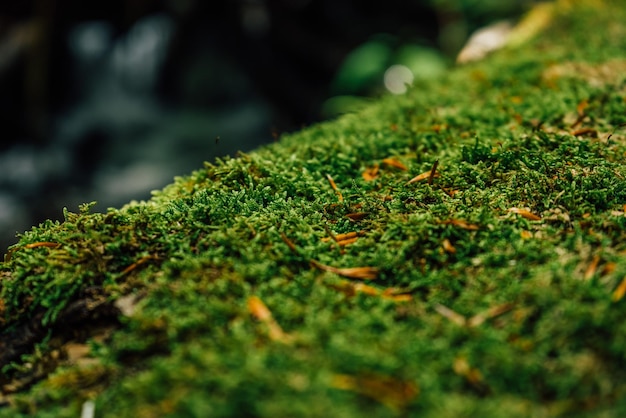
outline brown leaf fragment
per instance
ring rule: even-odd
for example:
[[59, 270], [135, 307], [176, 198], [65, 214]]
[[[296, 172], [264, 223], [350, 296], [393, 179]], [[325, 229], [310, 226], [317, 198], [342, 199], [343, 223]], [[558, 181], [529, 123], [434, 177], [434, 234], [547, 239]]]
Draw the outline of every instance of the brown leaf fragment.
[[399, 379], [389, 376], [366, 374], [368, 375], [355, 376], [343, 374], [337, 374], [333, 376], [331, 384], [334, 388], [354, 392], [370, 398], [394, 410], [399, 410], [404, 408], [412, 402], [419, 394], [419, 387], [413, 382]]
[[612, 300], [613, 302], [617, 302], [621, 300], [624, 296], [626, 293], [626, 277], [624, 277], [624, 278], [618, 285], [614, 291], [612, 296]]
[[337, 274], [341, 276], [350, 278], [354, 279], [371, 280], [376, 278], [380, 269], [373, 267], [364, 267], [342, 268], [337, 268], [320, 263], [315, 260], [310, 260], [311, 265], [321, 270]]
[[462, 315], [445, 306], [440, 304], [436, 304], [435, 309], [438, 313], [444, 317], [457, 325], [464, 327], [467, 323], [467, 319]]
[[542, 219], [541, 217], [533, 213], [526, 209], [513, 207], [507, 210], [509, 211], [509, 212], [518, 214], [524, 218], [530, 220], [537, 221]]
[[363, 179], [366, 181], [371, 181], [375, 180], [378, 176], [379, 170], [379, 166], [380, 165], [376, 164], [374, 166], [366, 168], [364, 172], [362, 174]]
[[284, 332], [280, 326], [273, 317], [271, 312], [263, 302], [261, 299], [256, 296], [250, 296], [247, 301], [248, 310], [252, 316], [253, 316], [268, 327], [269, 335], [270, 339], [277, 341], [282, 341], [284, 342], [288, 340], [288, 336]]
[[442, 224], [447, 225], [452, 225], [458, 227], [462, 229], [471, 230], [478, 230], [480, 229], [478, 225], [472, 224], [464, 220], [458, 219], [448, 219], [450, 220], [445, 220], [441, 222]]
[[389, 157], [382, 160], [382, 163], [388, 166], [393, 167], [399, 169], [403, 171], [407, 171], [408, 169], [406, 166], [394, 157]]

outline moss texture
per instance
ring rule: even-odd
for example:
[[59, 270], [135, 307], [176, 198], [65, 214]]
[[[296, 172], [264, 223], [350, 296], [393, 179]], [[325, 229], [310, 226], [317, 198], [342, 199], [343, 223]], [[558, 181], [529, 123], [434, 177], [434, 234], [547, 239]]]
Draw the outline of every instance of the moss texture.
[[626, 416], [626, 165], [626, 5], [616, 2], [559, 3], [548, 29], [522, 46], [501, 50], [484, 61], [455, 69], [439, 80], [414, 86], [406, 96], [383, 98], [363, 111], [283, 137], [275, 145], [211, 163], [154, 194], [153, 199], [94, 214], [86, 204], [75, 214], [67, 211], [63, 223], [47, 222], [27, 232], [8, 251], [0, 273], [2, 416], [77, 417], [85, 400], [94, 399], [97, 417], [225, 416], [371, 416], [480, 417], [571, 416]]

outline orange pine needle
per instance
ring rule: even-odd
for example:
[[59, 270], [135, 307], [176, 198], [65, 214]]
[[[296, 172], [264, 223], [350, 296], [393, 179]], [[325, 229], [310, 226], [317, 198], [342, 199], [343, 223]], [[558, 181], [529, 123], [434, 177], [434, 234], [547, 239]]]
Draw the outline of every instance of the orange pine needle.
[[337, 268], [330, 266], [325, 265], [314, 260], [310, 260], [311, 265], [321, 270], [337, 274], [341, 276], [350, 278], [354, 279], [371, 280], [376, 278], [380, 269], [373, 267], [365, 267], [343, 268]]
[[586, 128], [582, 128], [572, 131], [571, 134], [576, 137], [581, 136], [587, 135], [591, 137], [595, 138], [599, 135], [598, 134], [597, 130], [588, 127]]
[[626, 293], [626, 277], [624, 277], [624, 278], [616, 288], [613, 293], [612, 298], [613, 302], [617, 302], [623, 298]]
[[273, 317], [271, 312], [263, 302], [261, 299], [255, 296], [250, 296], [247, 301], [248, 310], [250, 314], [263, 323], [268, 327], [270, 338], [275, 341], [285, 341], [288, 337]]
[[394, 157], [390, 157], [382, 160], [382, 161], [385, 165], [399, 169], [403, 171], [407, 171], [408, 169], [405, 165], [395, 158]]
[[[406, 185], [410, 184], [424, 180], [429, 179], [430, 184], [432, 184], [432, 182], [431, 178], [437, 177], [440, 175], [439, 174], [435, 172], [434, 173], [432, 169], [428, 171], [420, 174], [416, 176], [407, 182]], [[434, 163], [433, 167], [436, 171], [437, 166]]]
[[455, 254], [456, 252], [456, 248], [451, 244], [450, 240], [446, 238], [446, 239], [443, 240], [442, 244], [444, 251], [445, 251], [451, 254]]
[[596, 254], [591, 261], [585, 271], [584, 275], [584, 279], [587, 280], [591, 279], [594, 275], [596, 271], [600, 261], [600, 256]]
[[462, 229], [471, 230], [478, 230], [480, 229], [478, 225], [468, 223], [467, 221], [459, 219], [451, 219], [449, 220], [445, 220], [441, 222], [442, 224], [447, 225], [452, 225], [458, 227]]
[[336, 184], [331, 176], [327, 174], [326, 176], [330, 184], [332, 189], [334, 190], [338, 197], [339, 202], [343, 202], [343, 198], [342, 194], [338, 188]]
[[40, 247], [54, 248], [58, 248], [62, 244], [51, 242], [34, 242], [36, 243], [32, 243], [24, 245], [23, 248], [28, 249]]
[[129, 273], [134, 270], [141, 265], [153, 259], [156, 259], [156, 257], [150, 255], [140, 258], [137, 262], [133, 263], [124, 269], [120, 274], [123, 276]]
[[376, 401], [381, 403], [394, 410], [398, 410], [405, 407], [419, 395], [419, 387], [413, 382], [401, 380], [389, 376], [375, 375], [354, 376], [342, 374], [333, 375], [332, 386], [338, 389], [355, 392], [368, 397]]
[[368, 216], [368, 213], [364, 212], [354, 212], [356, 213], [351, 213], [344, 215], [347, 217], [351, 220], [356, 222], [361, 220]]
[[372, 181], [378, 177], [379, 169], [379, 165], [377, 164], [373, 166], [366, 169], [362, 174], [363, 179], [366, 181]]
[[530, 220], [532, 220], [537, 221], [542, 219], [541, 217], [529, 211], [529, 210], [513, 207], [508, 210], [509, 212], [518, 214], [524, 218]]

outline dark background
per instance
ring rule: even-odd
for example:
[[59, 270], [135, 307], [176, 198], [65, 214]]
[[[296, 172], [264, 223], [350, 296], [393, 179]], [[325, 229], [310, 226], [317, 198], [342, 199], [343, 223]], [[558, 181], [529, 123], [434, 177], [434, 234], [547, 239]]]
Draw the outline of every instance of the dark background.
[[295, 130], [345, 111], [360, 97], [384, 94], [383, 72], [402, 57], [435, 73], [454, 62], [454, 57], [472, 31], [495, 20], [514, 18], [529, 7], [531, 0], [388, 0], [381, 2], [350, 0], [111, 0], [103, 1], [56, 0], [0, 1], [0, 251], [16, 241], [15, 235], [46, 219], [61, 219], [63, 206], [74, 212], [80, 203], [98, 200], [97, 211], [150, 197], [150, 191], [170, 183], [175, 175], [184, 175], [216, 157], [252, 149], [276, 139], [281, 133]]

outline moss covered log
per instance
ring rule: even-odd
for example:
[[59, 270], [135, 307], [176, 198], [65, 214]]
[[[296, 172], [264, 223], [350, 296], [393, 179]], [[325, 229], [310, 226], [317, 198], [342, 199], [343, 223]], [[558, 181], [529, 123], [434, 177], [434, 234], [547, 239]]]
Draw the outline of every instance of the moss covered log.
[[369, 416], [482, 417], [569, 416], [626, 416], [626, 31], [626, 5], [617, 1], [559, 2], [548, 26], [531, 41], [499, 51], [481, 62], [456, 68], [438, 80], [414, 86], [406, 96], [383, 98], [362, 111], [282, 137], [279, 142], [250, 153], [213, 162], [157, 192], [151, 200], [92, 214], [87, 203], [76, 213], [65, 211], [65, 222], [47, 222], [21, 235], [19, 243], [9, 248], [0, 269], [0, 308], [1, 416], [78, 417], [85, 401], [93, 400], [97, 417]]

